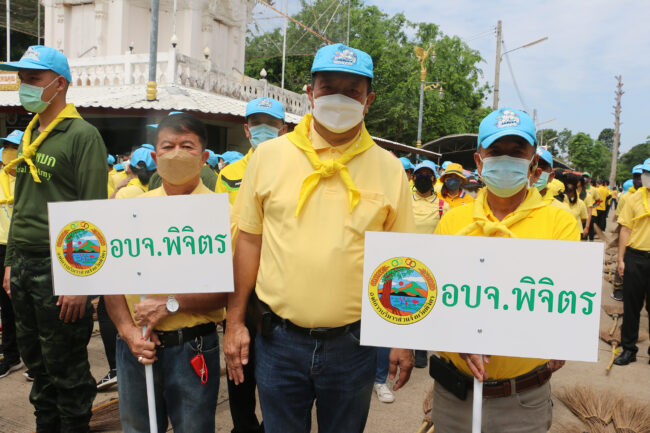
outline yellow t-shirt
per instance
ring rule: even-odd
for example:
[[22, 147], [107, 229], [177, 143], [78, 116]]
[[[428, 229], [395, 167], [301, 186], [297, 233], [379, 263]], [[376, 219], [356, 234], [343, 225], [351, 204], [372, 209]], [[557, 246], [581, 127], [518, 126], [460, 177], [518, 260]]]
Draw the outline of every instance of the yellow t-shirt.
[[600, 193], [597, 188], [593, 187], [590, 187], [587, 191], [588, 194], [590, 194], [594, 204], [591, 206], [593, 207], [592, 211], [592, 215], [595, 216], [597, 215], [597, 211], [600, 210], [604, 210], [604, 207], [601, 209], [601, 205], [604, 200], [601, 196]]
[[465, 191], [461, 189], [458, 195], [454, 197], [447, 195], [443, 195], [442, 192], [438, 193], [438, 197], [445, 201], [450, 207], [450, 210], [460, 206], [472, 203], [474, 202], [474, 198], [469, 194]]
[[253, 152], [253, 148], [251, 148], [247, 154], [241, 159], [223, 168], [219, 174], [218, 177], [214, 191], [218, 193], [225, 192], [229, 193], [229, 201], [231, 205], [234, 204], [241, 185], [242, 179], [247, 167]]
[[115, 197], [116, 199], [131, 198], [139, 197], [149, 190], [148, 188], [140, 182], [138, 178], [132, 178], [125, 187], [121, 188], [116, 194]]
[[[517, 237], [530, 239], [579, 240], [580, 234], [574, 218], [567, 212], [552, 206], [543, 205], [532, 210], [528, 216], [512, 224], [509, 228]], [[475, 221], [481, 220], [498, 221], [490, 209], [486, 198], [487, 194], [481, 192], [473, 204], [452, 209], [441, 220], [436, 230], [436, 234], [454, 235]], [[485, 366], [488, 377], [494, 380], [512, 378], [522, 375], [549, 361], [540, 359], [498, 356], [492, 356], [489, 362]], [[440, 352], [440, 355], [449, 360], [460, 370], [469, 376], [473, 375], [463, 359], [456, 353]], [[537, 206], [542, 200], [540, 195], [536, 188], [530, 188], [525, 200], [516, 210]], [[482, 230], [477, 228], [469, 236], [484, 236]]]
[[419, 194], [416, 190], [412, 195], [413, 199], [413, 207], [416, 229], [416, 233], [433, 234], [441, 218], [441, 212], [443, 216], [450, 208], [448, 204], [438, 198], [435, 194], [425, 197]]
[[594, 202], [595, 204], [594, 199], [589, 189], [585, 191], [585, 196], [584, 198], [580, 198], [582, 191], [583, 190], [578, 190], [578, 192], [579, 198], [583, 200], [587, 208], [593, 208]]
[[576, 202], [572, 204], [569, 200], [567, 195], [565, 198], [564, 203], [569, 211], [575, 218], [578, 224], [580, 230], [581, 232], [584, 228], [582, 220], [587, 220], [588, 216], [587, 208], [583, 200], [578, 198]]
[[[0, 245], [6, 245], [8, 241], [8, 237], [13, 209], [13, 204], [3, 203], [5, 204], [0, 205]], [[10, 193], [13, 197], [15, 185], [15, 176], [7, 175], [9, 178], [9, 183]], [[0, 190], [0, 200], [6, 199], [5, 195], [1, 187]]]
[[631, 234], [627, 246], [639, 250], [646, 251], [650, 251], [650, 194], [647, 188], [642, 187], [626, 199], [626, 203], [619, 216], [618, 221], [622, 225], [631, 229]]
[[608, 197], [609, 197], [610, 193], [609, 189], [606, 186], [602, 185], [598, 187], [597, 188], [597, 189], [601, 199], [601, 202], [597, 208], [597, 210], [602, 211], [606, 210], [606, 202]]
[[616, 213], [617, 218], [619, 216], [628, 198], [636, 192], [636, 190], [633, 186], [629, 190], [622, 194], [618, 202], [615, 213]]
[[[225, 309], [221, 308], [208, 313], [186, 313], [180, 312], [163, 320], [157, 325], [155, 329], [161, 331], [170, 331], [182, 328], [195, 326], [206, 323], [223, 321], [225, 317]], [[140, 295], [124, 295], [132, 318], [134, 318], [134, 305], [140, 302]], [[162, 186], [141, 195], [144, 197], [163, 197], [168, 195]], [[191, 194], [210, 194], [214, 192], [209, 189], [200, 181], [198, 185]]]
[[118, 172], [113, 169], [108, 175], [108, 197], [110, 197], [113, 193], [117, 187], [128, 175], [123, 170]]
[[[249, 233], [262, 235], [261, 257], [256, 286], [256, 295], [278, 315], [302, 327], [338, 327], [360, 320], [365, 231], [415, 232], [411, 193], [405, 173], [399, 160], [376, 144], [346, 163], [352, 179], [360, 193], [360, 201], [351, 213], [347, 189], [338, 173], [321, 179], [305, 203], [298, 217], [294, 216], [303, 180], [315, 171], [304, 152], [283, 135], [258, 147], [251, 158], [238, 195], [239, 208], [238, 229]], [[311, 128], [310, 140], [321, 161], [337, 158], [350, 146], [331, 146]]]

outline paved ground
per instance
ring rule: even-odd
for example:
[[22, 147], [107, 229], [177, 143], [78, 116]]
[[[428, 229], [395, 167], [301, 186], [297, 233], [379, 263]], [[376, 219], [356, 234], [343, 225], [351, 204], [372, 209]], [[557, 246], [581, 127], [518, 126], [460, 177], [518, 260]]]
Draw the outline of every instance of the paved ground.
[[[650, 402], [650, 389], [647, 385], [650, 374], [650, 365], [648, 365], [648, 340], [639, 345], [638, 362], [625, 367], [614, 366], [609, 375], [605, 374], [605, 367], [610, 359], [610, 346], [600, 341], [600, 354], [598, 363], [570, 362], [553, 376], [551, 382], [555, 393], [563, 387], [578, 384], [587, 384], [608, 393], [631, 396], [645, 402]], [[391, 404], [383, 404], [373, 395], [366, 432], [399, 433], [416, 433], [423, 418], [422, 403], [427, 391], [433, 385], [426, 369], [415, 369], [410, 381], [405, 388], [396, 393], [396, 401]], [[26, 382], [21, 371], [0, 380], [0, 433], [28, 433], [34, 430], [33, 410], [28, 400], [31, 383]], [[100, 336], [97, 332], [92, 338], [89, 347], [89, 352], [93, 374], [97, 379], [107, 373], [107, 365]], [[232, 430], [224, 378], [222, 376], [216, 418], [216, 432], [227, 433]], [[560, 401], [554, 398], [555, 406], [553, 431], [560, 433], [559, 424], [577, 420]], [[610, 298], [611, 286], [605, 279], [603, 285], [603, 304], [611, 304], [615, 302]], [[100, 403], [115, 397], [117, 393], [114, 391], [98, 393], [96, 403]], [[601, 327], [606, 327], [611, 324], [611, 320], [601, 311]], [[642, 329], [648, 329], [648, 318], [644, 311], [642, 319]]]

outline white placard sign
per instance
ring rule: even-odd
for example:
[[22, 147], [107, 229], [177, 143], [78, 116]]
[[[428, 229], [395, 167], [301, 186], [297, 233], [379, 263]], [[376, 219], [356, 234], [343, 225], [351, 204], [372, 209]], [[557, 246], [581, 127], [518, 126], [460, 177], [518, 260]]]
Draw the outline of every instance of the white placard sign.
[[[368, 232], [365, 239], [364, 278], [362, 301], [361, 343], [365, 345], [522, 357], [587, 361], [597, 362], [604, 244], [600, 243], [523, 239]], [[384, 290], [391, 295], [384, 298]]]
[[200, 293], [233, 291], [233, 279], [228, 194], [197, 194], [191, 195], [126, 199], [48, 203], [48, 208], [53, 280], [55, 295]]

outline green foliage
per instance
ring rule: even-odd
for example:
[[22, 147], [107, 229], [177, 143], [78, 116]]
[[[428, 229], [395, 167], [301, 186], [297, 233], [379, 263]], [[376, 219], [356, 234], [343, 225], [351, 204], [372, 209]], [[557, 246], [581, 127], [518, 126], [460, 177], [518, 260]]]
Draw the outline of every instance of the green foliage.
[[568, 149], [568, 143], [573, 134], [566, 128], [559, 132], [554, 129], [546, 129], [538, 130], [538, 142], [540, 145], [547, 146], [548, 149], [554, 157], [563, 157], [567, 155]]
[[[369, 53], [373, 59], [375, 79], [372, 84], [377, 97], [366, 117], [366, 124], [371, 134], [412, 145], [416, 142], [420, 83], [420, 64], [413, 51], [414, 44], [426, 48], [433, 43], [436, 55], [435, 61], [427, 61], [427, 81], [443, 83], [443, 98], [439, 97], [438, 89], [425, 91], [422, 142], [426, 142], [444, 135], [477, 131], [480, 121], [490, 110], [482, 106], [489, 87], [478, 84], [481, 72], [477, 64], [482, 60], [478, 52], [471, 49], [457, 37], [445, 36], [434, 23], [411, 23], [401, 14], [389, 16], [375, 6], [365, 5], [362, 0], [351, 0], [350, 45]], [[290, 22], [287, 32], [287, 61], [285, 75], [285, 87], [296, 92], [302, 92], [303, 86], [311, 82], [310, 72], [313, 55], [325, 42]], [[246, 75], [256, 77], [262, 68], [266, 68], [268, 81], [279, 86], [281, 79], [281, 61], [282, 33], [279, 28], [258, 36], [247, 36]], [[328, 23], [337, 2], [330, 0], [315, 0], [309, 3], [303, 0], [301, 9], [294, 17], [325, 36], [334, 43], [345, 42], [347, 30], [347, 10], [340, 9]]]
[[598, 141], [602, 142], [610, 151], [613, 149], [614, 134], [614, 130], [611, 128], [604, 128], [600, 133], [598, 137]]
[[626, 180], [632, 178], [632, 169], [635, 165], [643, 163], [648, 158], [650, 158], [650, 136], [648, 136], [645, 143], [639, 144], [633, 147], [619, 158], [617, 169], [617, 174], [616, 179], [617, 183], [621, 184]]
[[594, 141], [588, 134], [580, 132], [573, 136], [568, 142], [568, 152], [571, 163], [575, 169], [582, 172], [586, 171], [590, 172], [593, 178], [599, 178], [603, 179], [608, 178], [611, 166], [611, 153], [605, 144], [600, 141]]

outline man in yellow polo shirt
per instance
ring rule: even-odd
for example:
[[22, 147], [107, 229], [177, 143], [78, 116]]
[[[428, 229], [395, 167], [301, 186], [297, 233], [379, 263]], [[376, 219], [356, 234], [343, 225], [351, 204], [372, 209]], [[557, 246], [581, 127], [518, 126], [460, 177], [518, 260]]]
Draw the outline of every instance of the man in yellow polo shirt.
[[564, 186], [558, 179], [559, 186], [552, 185], [552, 182], [556, 181], [553, 169], [553, 161], [552, 154], [547, 150], [539, 146], [536, 150], [538, 157], [538, 167], [542, 170], [539, 178], [533, 186], [537, 188], [544, 202], [552, 206], [554, 206], [564, 210], [569, 211], [568, 206], [556, 199], [555, 196], [560, 190], [564, 192]]
[[[414, 228], [411, 194], [406, 177], [398, 159], [375, 144], [362, 121], [375, 96], [371, 88], [373, 73], [372, 60], [367, 53], [341, 44], [324, 46], [316, 53], [312, 68], [312, 84], [306, 89], [314, 111], [305, 116], [293, 132], [269, 141], [255, 151], [250, 160], [237, 200], [242, 202], [238, 225], [240, 230], [235, 251], [235, 293], [229, 296], [224, 347], [229, 375], [236, 383], [243, 382], [242, 364], [248, 363], [249, 333], [244, 323], [246, 309], [253, 287], [262, 312], [261, 331], [256, 338], [256, 375], [265, 431], [269, 433], [310, 432], [312, 405], [316, 399], [319, 433], [362, 432], [366, 422], [375, 375], [376, 348], [359, 345], [365, 231], [413, 232]], [[393, 389], [400, 389], [408, 379], [413, 365], [412, 350], [391, 349], [389, 377], [393, 378], [400, 367], [399, 379]]]
[[473, 197], [462, 189], [462, 185], [467, 181], [466, 176], [464, 175], [462, 166], [456, 162], [449, 164], [440, 178], [443, 185], [439, 194], [438, 197], [445, 201], [450, 207], [452, 209], [459, 206], [465, 205], [474, 201]]
[[156, 165], [152, 156], [153, 152], [150, 148], [142, 146], [133, 151], [130, 160], [129, 169], [131, 178], [125, 186], [118, 186], [114, 192], [114, 198], [120, 199], [125, 198], [133, 198], [138, 197], [147, 192], [150, 179], [156, 171]]
[[650, 314], [650, 281], [649, 277], [650, 271], [650, 157], [643, 162], [641, 178], [642, 186], [634, 194], [627, 199], [625, 206], [621, 211], [618, 221], [621, 226], [618, 260], [618, 273], [623, 279], [623, 294], [624, 312], [622, 330], [622, 342], [623, 352], [614, 362], [618, 365], [626, 365], [636, 360], [638, 334], [640, 321], [640, 313], [645, 301], [646, 309]]
[[[117, 347], [118, 392], [122, 427], [125, 431], [150, 432], [147, 410], [147, 397], [143, 364], [153, 364], [158, 431], [166, 432], [168, 416], [175, 432], [213, 432], [215, 428], [215, 416], [219, 384], [219, 344], [215, 322], [223, 320], [227, 295], [218, 293], [205, 294], [186, 294], [163, 296], [149, 296], [143, 301], [136, 295], [118, 296], [105, 296], [106, 307], [119, 332]], [[162, 186], [146, 193], [142, 197], [159, 197], [163, 196], [213, 193], [201, 182], [200, 175], [208, 156], [206, 149], [207, 133], [204, 124], [194, 116], [183, 113], [167, 117], [159, 124], [154, 157], [162, 180]], [[190, 360], [202, 352], [208, 374], [200, 377], [191, 366]], [[147, 335], [143, 339], [142, 326], [147, 326]]]
[[238, 192], [247, 166], [253, 153], [259, 144], [266, 141], [287, 133], [287, 126], [284, 121], [285, 117], [284, 108], [280, 102], [274, 99], [264, 97], [255, 99], [249, 102], [246, 107], [246, 122], [244, 125], [244, 131], [251, 144], [251, 148], [243, 158], [223, 168], [219, 174], [215, 189], [216, 192], [229, 192], [230, 205], [234, 204]]
[[[536, 136], [533, 120], [523, 111], [504, 107], [486, 116], [479, 126], [478, 146], [475, 161], [486, 188], [480, 191], [474, 203], [453, 209], [443, 217], [436, 230], [436, 234], [511, 237], [542, 239], [579, 240], [579, 232], [575, 219], [567, 212], [546, 204], [536, 188], [529, 188], [539, 177], [542, 170], [537, 167], [539, 156], [535, 154]], [[441, 353], [440, 355], [464, 374], [469, 388], [467, 398], [463, 401], [442, 386], [443, 381], [436, 380], [432, 416], [436, 433], [462, 433], [471, 431], [472, 417], [472, 375], [484, 382], [483, 389], [483, 408], [482, 433], [519, 432], [541, 433], [549, 431], [552, 421], [552, 405], [549, 379], [553, 371], [562, 365], [563, 361], [495, 356], [487, 356], [489, 362], [484, 362], [485, 357], [471, 354]]]

